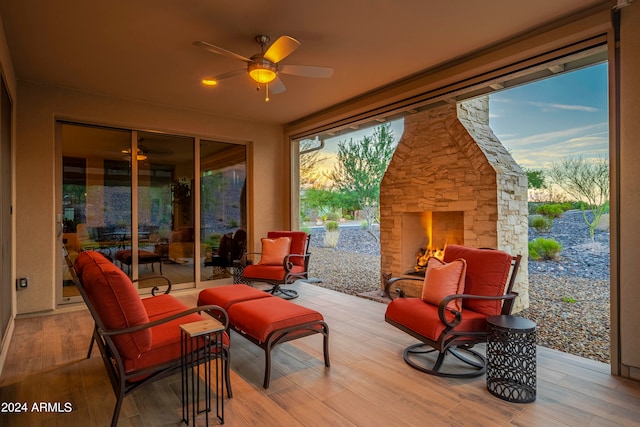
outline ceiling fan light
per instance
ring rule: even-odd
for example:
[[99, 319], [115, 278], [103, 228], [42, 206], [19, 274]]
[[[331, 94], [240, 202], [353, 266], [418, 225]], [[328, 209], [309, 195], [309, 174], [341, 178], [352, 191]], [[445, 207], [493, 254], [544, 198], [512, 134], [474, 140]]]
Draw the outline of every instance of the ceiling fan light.
[[276, 77], [276, 73], [270, 69], [256, 68], [249, 71], [249, 73], [253, 80], [260, 84], [266, 84], [272, 82]]
[[216, 80], [214, 79], [210, 79], [204, 78], [206, 79], [202, 79], [202, 83], [207, 86], [214, 86], [218, 84]]

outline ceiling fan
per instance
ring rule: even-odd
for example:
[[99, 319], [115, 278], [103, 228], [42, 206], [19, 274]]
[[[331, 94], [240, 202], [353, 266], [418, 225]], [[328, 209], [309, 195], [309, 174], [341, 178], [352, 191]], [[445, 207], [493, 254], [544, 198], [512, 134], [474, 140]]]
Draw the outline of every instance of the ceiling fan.
[[269, 85], [271, 85], [271, 93], [281, 93], [287, 89], [278, 77], [279, 73], [306, 77], [323, 78], [328, 78], [332, 76], [334, 69], [327, 67], [281, 64], [282, 61], [300, 46], [300, 42], [289, 36], [284, 35], [280, 37], [265, 50], [270, 40], [269, 36], [263, 35], [256, 35], [255, 40], [261, 46], [261, 51], [248, 58], [204, 41], [196, 41], [192, 44], [208, 51], [246, 62], [246, 68], [236, 70], [213, 77], [203, 79], [202, 82], [206, 85], [214, 86], [221, 80], [247, 72], [252, 79], [259, 85], [264, 84], [266, 92], [265, 101], [269, 102]]

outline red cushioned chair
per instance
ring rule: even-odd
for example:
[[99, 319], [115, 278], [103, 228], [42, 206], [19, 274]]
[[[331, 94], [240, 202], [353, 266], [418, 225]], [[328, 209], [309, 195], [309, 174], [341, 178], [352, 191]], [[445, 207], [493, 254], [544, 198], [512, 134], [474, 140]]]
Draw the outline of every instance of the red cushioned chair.
[[[300, 279], [307, 279], [310, 254], [309, 249], [310, 236], [306, 233], [301, 231], [272, 231], [267, 233], [267, 239], [276, 239], [286, 237], [291, 239], [289, 252], [282, 260], [281, 264], [263, 264], [264, 254], [264, 238], [263, 241], [263, 253], [247, 253], [243, 258], [243, 262], [245, 266], [242, 275], [243, 281], [248, 282], [265, 282], [274, 286], [267, 291], [275, 295], [279, 295], [286, 299], [292, 299], [297, 297], [298, 293], [294, 290], [282, 288], [282, 285], [290, 284]], [[259, 263], [257, 260], [257, 255], [261, 255]]]
[[[450, 377], [475, 377], [486, 373], [486, 359], [482, 354], [472, 348], [476, 344], [487, 342], [486, 318], [495, 315], [507, 315], [511, 313], [514, 298], [518, 295], [512, 289], [520, 262], [521, 256], [513, 256], [503, 251], [488, 249], [477, 249], [455, 245], [448, 245], [445, 252], [444, 262], [451, 263], [455, 260], [462, 259], [466, 261], [466, 272], [461, 292], [445, 296], [437, 305], [424, 300], [424, 289], [422, 298], [415, 297], [407, 298], [400, 289], [395, 289], [401, 298], [395, 298], [390, 289], [403, 280], [426, 280], [421, 278], [411, 277], [400, 277], [387, 280], [385, 286], [385, 294], [393, 299], [387, 308], [385, 318], [387, 322], [421, 341], [406, 348], [403, 354], [404, 360], [413, 368], [434, 375]], [[442, 365], [449, 353], [463, 363]], [[425, 273], [429, 276], [430, 265]], [[438, 283], [429, 283], [431, 287]]]
[[[98, 252], [86, 251], [81, 253], [73, 264], [65, 252], [65, 257], [70, 273], [94, 320], [95, 326], [87, 358], [89, 359], [94, 342], [99, 349], [116, 397], [116, 404], [110, 426], [116, 426], [124, 397], [140, 386], [178, 372], [181, 367], [180, 325], [206, 319], [199, 313], [206, 313], [220, 319], [226, 330], [228, 326], [227, 312], [218, 306], [210, 305], [190, 308], [166, 292], [161, 295], [142, 299], [126, 274]], [[232, 396], [229, 373], [229, 339], [226, 331], [222, 338], [222, 349], [209, 354], [213, 357], [221, 357], [228, 397]], [[198, 360], [205, 355], [203, 349], [197, 349]]]

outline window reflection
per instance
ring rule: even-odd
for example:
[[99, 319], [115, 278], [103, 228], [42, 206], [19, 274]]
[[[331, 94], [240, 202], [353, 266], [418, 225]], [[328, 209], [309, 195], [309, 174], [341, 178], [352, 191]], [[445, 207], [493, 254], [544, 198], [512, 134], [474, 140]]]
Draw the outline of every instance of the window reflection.
[[201, 251], [204, 255], [203, 269], [201, 271], [201, 280], [225, 279], [231, 276], [234, 260], [238, 259], [245, 247], [246, 243], [246, 146], [212, 141], [202, 141], [200, 148], [200, 229]]
[[[192, 138], [152, 133], [139, 133], [138, 142], [138, 151], [144, 159], [138, 160], [138, 223], [139, 273], [141, 278], [155, 273], [155, 261], [159, 257], [163, 266], [163, 273], [175, 284], [195, 282], [195, 261], [200, 259], [194, 251], [194, 194], [193, 190], [194, 174], [194, 142]], [[145, 287], [145, 280], [138, 286]]]
[[[195, 188], [195, 138], [148, 132], [139, 132], [66, 123], [60, 123], [62, 155], [62, 187], [61, 192], [63, 241], [72, 259], [82, 250], [99, 250], [132, 278], [141, 278], [136, 284], [139, 288], [153, 287], [156, 283], [144, 280], [161, 273], [169, 278], [173, 285], [194, 286], [197, 273], [201, 281], [230, 276], [232, 261], [244, 247], [246, 235], [233, 252], [230, 243], [221, 250], [220, 244], [226, 234], [230, 242], [238, 230], [246, 230], [246, 146], [210, 141], [201, 141], [200, 170], [200, 188]], [[62, 278], [64, 303], [78, 294], [65, 271]], [[200, 236], [195, 235], [195, 209], [200, 211]], [[198, 190], [200, 206], [195, 205]]]

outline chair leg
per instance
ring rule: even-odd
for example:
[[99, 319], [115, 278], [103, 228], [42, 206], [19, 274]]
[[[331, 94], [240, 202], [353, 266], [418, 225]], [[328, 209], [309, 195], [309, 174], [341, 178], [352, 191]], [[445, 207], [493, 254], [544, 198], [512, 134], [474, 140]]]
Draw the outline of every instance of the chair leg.
[[117, 427], [118, 420], [122, 405], [124, 397], [122, 394], [121, 396], [117, 397], [116, 400], [116, 406], [115, 406], [113, 414], [111, 423], [111, 427]]
[[[406, 363], [413, 368], [428, 374], [437, 376], [457, 378], [469, 378], [481, 376], [486, 372], [486, 360], [484, 356], [471, 348], [462, 346], [454, 349], [449, 348], [442, 352], [439, 352], [435, 349], [423, 343], [419, 343], [409, 346], [404, 350], [403, 357]], [[448, 352], [473, 369], [460, 372], [446, 372], [441, 370], [445, 357]], [[431, 369], [426, 365], [431, 361], [424, 358], [416, 358], [415, 355], [425, 355], [436, 352], [439, 353]], [[461, 350], [471, 356], [471, 358], [460, 355]]]
[[274, 295], [278, 296], [278, 295], [285, 299], [289, 300], [294, 299], [298, 297], [298, 292], [294, 290], [282, 288], [281, 285], [277, 284], [271, 288], [268, 292]]
[[223, 358], [224, 356], [223, 363], [225, 364], [224, 368], [224, 372], [228, 398], [232, 398], [232, 391], [230, 377], [230, 351], [228, 350], [224, 350], [224, 353]]
[[264, 390], [269, 388], [270, 381], [271, 367], [271, 348], [272, 347], [268, 346], [265, 349], [265, 373], [264, 377], [263, 386]]

